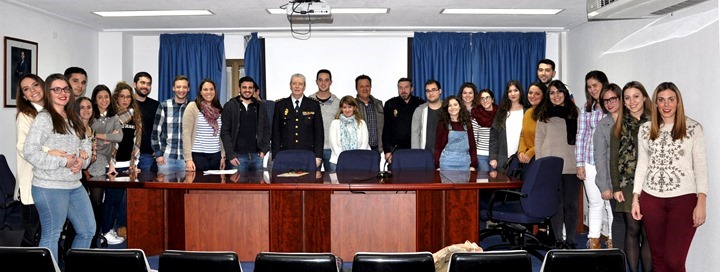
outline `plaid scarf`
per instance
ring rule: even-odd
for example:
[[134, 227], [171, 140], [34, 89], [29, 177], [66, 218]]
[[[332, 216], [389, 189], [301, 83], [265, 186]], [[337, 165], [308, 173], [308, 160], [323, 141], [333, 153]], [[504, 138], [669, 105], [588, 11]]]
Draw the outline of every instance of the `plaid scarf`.
[[200, 106], [200, 110], [205, 118], [207, 122], [213, 129], [213, 136], [217, 136], [219, 131], [218, 119], [220, 116], [220, 110], [214, 107], [208, 102], [203, 100]]

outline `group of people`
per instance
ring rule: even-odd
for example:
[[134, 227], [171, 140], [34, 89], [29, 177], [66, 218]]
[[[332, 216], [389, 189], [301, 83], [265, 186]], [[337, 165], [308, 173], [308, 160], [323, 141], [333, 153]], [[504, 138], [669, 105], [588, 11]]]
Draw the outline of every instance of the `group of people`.
[[[27, 226], [24, 244], [37, 245], [37, 228], [42, 229], [39, 245], [49, 247], [57, 257], [57, 242], [66, 217], [78, 233], [72, 247], [88, 247], [96, 233], [102, 234], [111, 242], [121, 242], [125, 232], [125, 192], [121, 189], [90, 189], [90, 198], [80, 182], [83, 168], [92, 176], [155, 170], [159, 172], [199, 171], [232, 167], [242, 171], [262, 171], [265, 156], [289, 149], [304, 149], [315, 153], [317, 169], [334, 172], [339, 154], [347, 150], [361, 149], [376, 150], [391, 164], [393, 151], [399, 149], [425, 149], [432, 153], [438, 170], [501, 171], [510, 159], [529, 165], [536, 158], [556, 156], [564, 160], [560, 205], [551, 223], [557, 248], [574, 247], [580, 189], [583, 185], [589, 208], [588, 248], [599, 248], [604, 213], [611, 230], [606, 245], [625, 249], [631, 270], [636, 272], [642, 259], [642, 270], [681, 271], [696, 227], [704, 223], [707, 182], [704, 135], [700, 124], [685, 116], [680, 90], [671, 82], [659, 84], [651, 98], [640, 82], [629, 82], [623, 88], [611, 83], [602, 71], [590, 71], [585, 78], [585, 104], [579, 109], [564, 82], [555, 79], [555, 62], [544, 58], [537, 65], [538, 81], [528, 85], [526, 93], [520, 81], [510, 80], [497, 104], [492, 90], [478, 88], [471, 82], [463, 83], [457, 93], [442, 100], [441, 82], [431, 79], [424, 83], [425, 99], [412, 95], [414, 86], [409, 78], [400, 78], [397, 83], [398, 94], [384, 103], [371, 95], [372, 78], [362, 74], [355, 79], [357, 95], [339, 98], [331, 92], [332, 73], [324, 68], [316, 73], [317, 92], [305, 97], [306, 77], [299, 73], [290, 77], [290, 96], [275, 101], [261, 100], [257, 83], [250, 77], [239, 78], [238, 95], [223, 105], [219, 102], [215, 82], [205, 79], [198, 84], [196, 100], [189, 102], [190, 81], [184, 76], [177, 76], [173, 83], [173, 98], [160, 102], [149, 98], [153, 78], [146, 72], [136, 73], [132, 86], [120, 81], [112, 91], [105, 85], [96, 85], [90, 98], [83, 97], [88, 74], [80, 68], [72, 67], [63, 75], [55, 73], [44, 80], [33, 74], [23, 75], [18, 84], [17, 144], [18, 154], [18, 196], [24, 205], [23, 213]], [[671, 249], [682, 254], [666, 254]]]

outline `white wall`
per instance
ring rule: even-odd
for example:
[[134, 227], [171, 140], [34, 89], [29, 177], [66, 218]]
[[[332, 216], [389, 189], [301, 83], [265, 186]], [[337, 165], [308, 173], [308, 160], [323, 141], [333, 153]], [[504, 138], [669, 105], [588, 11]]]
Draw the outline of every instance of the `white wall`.
[[567, 65], [565, 81], [573, 88], [579, 105], [585, 101], [583, 91], [585, 73], [595, 69], [605, 71], [611, 82], [615, 82], [622, 87], [628, 81], [639, 80], [651, 93], [660, 82], [667, 81], [675, 82], [683, 93], [686, 113], [703, 124], [707, 142], [710, 189], [708, 200], [707, 223], [698, 229], [690, 251], [687, 263], [688, 271], [720, 271], [720, 263], [709, 256], [719, 256], [720, 248], [715, 241], [720, 240], [720, 214], [719, 199], [714, 192], [720, 191], [720, 183], [715, 182], [720, 178], [720, 169], [712, 166], [720, 165], [720, 158], [714, 154], [720, 154], [720, 144], [716, 140], [720, 134], [720, 121], [717, 117], [717, 88], [720, 84], [720, 54], [717, 1], [712, 1], [689, 9], [660, 20], [640, 20], [591, 22], [572, 29], [567, 34]]
[[[4, 2], [0, 2], [0, 18], [4, 21], [0, 25], [0, 36], [8, 36], [38, 43], [38, 75], [43, 78], [53, 73], [63, 73], [68, 66], [76, 66], [83, 67], [88, 73], [88, 86], [95, 86], [98, 81], [98, 31], [52, 18], [45, 15], [23, 9]], [[15, 147], [15, 108], [0, 108], [0, 128], [6, 128], [0, 141], [0, 153], [5, 155], [12, 171], [16, 172]], [[5, 84], [0, 77], [1, 86]]]

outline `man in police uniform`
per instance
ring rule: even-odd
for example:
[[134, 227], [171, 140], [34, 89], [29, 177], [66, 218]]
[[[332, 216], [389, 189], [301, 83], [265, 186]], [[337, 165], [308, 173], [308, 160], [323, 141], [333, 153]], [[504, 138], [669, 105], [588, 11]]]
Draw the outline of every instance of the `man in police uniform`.
[[304, 96], [304, 92], [306, 85], [306, 80], [303, 74], [293, 74], [290, 83], [291, 95], [287, 98], [280, 99], [276, 102], [272, 125], [272, 153], [275, 154], [281, 150], [292, 149], [302, 149], [311, 151], [315, 154], [317, 167], [321, 164], [323, 154], [324, 134], [322, 116], [320, 106], [318, 102]]

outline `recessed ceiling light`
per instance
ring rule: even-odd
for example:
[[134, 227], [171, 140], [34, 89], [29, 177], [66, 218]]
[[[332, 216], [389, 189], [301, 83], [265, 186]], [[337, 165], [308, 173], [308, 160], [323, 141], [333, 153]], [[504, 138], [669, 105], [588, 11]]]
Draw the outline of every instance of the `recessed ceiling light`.
[[103, 17], [137, 17], [160, 16], [200, 16], [213, 15], [212, 11], [206, 10], [147, 10], [143, 11], [139, 10], [137, 11], [107, 11], [91, 12], [97, 15]]
[[475, 15], [555, 15], [564, 10], [562, 9], [473, 9], [467, 8], [469, 9], [444, 9], [439, 13], [444, 14], [452, 14]]
[[[385, 14], [389, 13], [389, 8], [331, 8], [331, 13], [334, 14]], [[265, 9], [269, 14], [274, 15], [287, 15], [286, 9], [272, 8]]]

